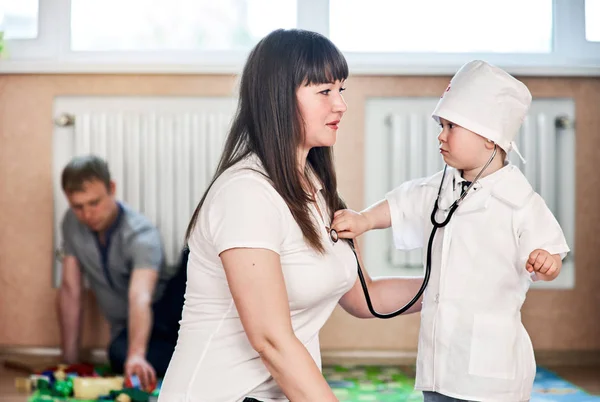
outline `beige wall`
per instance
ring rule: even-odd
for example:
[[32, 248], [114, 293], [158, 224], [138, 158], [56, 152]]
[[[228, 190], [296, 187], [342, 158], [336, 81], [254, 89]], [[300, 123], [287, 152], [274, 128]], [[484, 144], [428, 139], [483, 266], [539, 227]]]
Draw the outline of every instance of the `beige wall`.
[[[231, 94], [235, 83], [234, 76], [83, 75], [0, 75], [0, 226], [0, 346], [59, 346], [59, 336], [54, 307], [55, 290], [51, 286], [52, 224], [52, 110], [54, 97], [65, 95], [159, 95], [226, 96]], [[532, 290], [523, 309], [523, 319], [537, 350], [600, 350], [600, 238], [596, 232], [600, 222], [600, 175], [595, 171], [600, 140], [600, 78], [523, 78], [535, 97], [567, 97], [575, 99], [577, 134], [576, 157], [576, 288], [572, 290]], [[447, 85], [449, 77], [376, 77], [358, 76], [350, 78], [346, 94], [349, 110], [342, 123], [336, 151], [340, 188], [351, 208], [363, 209], [363, 152], [365, 124], [364, 103], [370, 97], [415, 96], [438, 96]], [[341, 311], [336, 311], [322, 332], [323, 350], [416, 350], [419, 315], [384, 321], [354, 319]], [[90, 296], [86, 302], [83, 342], [85, 346], [100, 346], [106, 342], [108, 331]]]

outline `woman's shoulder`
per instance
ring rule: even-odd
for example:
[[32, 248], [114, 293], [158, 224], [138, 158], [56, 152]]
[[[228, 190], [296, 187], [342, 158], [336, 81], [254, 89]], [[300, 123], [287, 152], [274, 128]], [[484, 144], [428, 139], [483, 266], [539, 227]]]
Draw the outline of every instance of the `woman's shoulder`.
[[224, 171], [217, 179], [213, 185], [214, 190], [217, 190], [234, 185], [246, 187], [253, 184], [262, 188], [273, 188], [270, 180], [265, 172], [259, 159], [256, 155], [252, 154], [245, 157]]
[[261, 198], [266, 197], [276, 204], [280, 204], [283, 200], [273, 186], [271, 181], [262, 166], [258, 157], [254, 155], [249, 155], [225, 170], [215, 181], [209, 190], [206, 198], [209, 203], [214, 199], [218, 199], [234, 197], [242, 203], [244, 199], [251, 198]]

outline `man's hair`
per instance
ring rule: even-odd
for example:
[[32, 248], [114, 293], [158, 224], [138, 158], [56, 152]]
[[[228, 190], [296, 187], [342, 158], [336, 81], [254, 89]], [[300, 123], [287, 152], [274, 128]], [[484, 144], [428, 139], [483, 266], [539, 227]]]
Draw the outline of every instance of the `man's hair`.
[[84, 183], [95, 180], [99, 180], [106, 186], [107, 190], [110, 189], [111, 178], [107, 162], [98, 156], [92, 155], [74, 157], [66, 166], [62, 171], [61, 182], [63, 191], [68, 194], [75, 192], [83, 191]]

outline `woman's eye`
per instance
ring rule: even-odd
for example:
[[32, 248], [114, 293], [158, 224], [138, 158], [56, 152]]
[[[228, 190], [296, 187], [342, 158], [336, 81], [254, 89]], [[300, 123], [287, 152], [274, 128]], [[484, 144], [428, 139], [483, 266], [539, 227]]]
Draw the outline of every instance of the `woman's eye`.
[[340, 93], [345, 91], [347, 89], [343, 87], [341, 87], [339, 91]]
[[328, 95], [331, 91], [330, 89], [325, 89], [327, 90], [324, 90], [318, 93], [325, 95]]

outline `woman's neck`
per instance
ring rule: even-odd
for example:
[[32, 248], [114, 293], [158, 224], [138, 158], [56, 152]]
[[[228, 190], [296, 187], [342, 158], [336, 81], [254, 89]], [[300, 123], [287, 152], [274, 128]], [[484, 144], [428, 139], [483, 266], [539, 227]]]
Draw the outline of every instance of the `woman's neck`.
[[298, 160], [297, 160], [299, 171], [303, 174], [304, 174], [306, 166], [308, 155], [310, 149], [308, 149], [300, 148], [297, 153], [297, 156]]
[[298, 172], [301, 182], [302, 186], [306, 192], [312, 195], [315, 192], [313, 184], [310, 181], [306, 174], [306, 167], [308, 154], [309, 150], [307, 149], [300, 149], [298, 152], [298, 162], [297, 160], [298, 166]]

